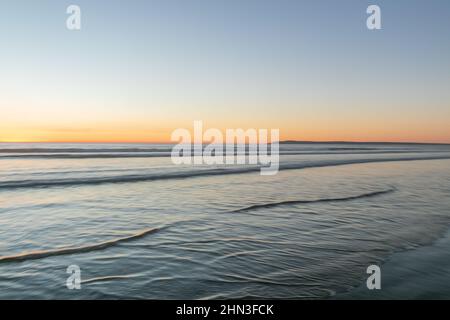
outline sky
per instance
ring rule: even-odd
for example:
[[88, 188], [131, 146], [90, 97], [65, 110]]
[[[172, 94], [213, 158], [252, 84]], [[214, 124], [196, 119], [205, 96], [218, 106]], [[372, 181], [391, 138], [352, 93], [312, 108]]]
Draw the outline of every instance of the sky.
[[[192, 128], [194, 120], [202, 120], [206, 128], [255, 128], [280, 129], [281, 140], [336, 141], [379, 141], [450, 142], [450, 0], [341, 0], [178, 0], [115, 0], [0, 0], [0, 142], [36, 141], [105, 142], [167, 142], [175, 128]], [[72, 3], [81, 7], [81, 31], [71, 31], [66, 28], [66, 8]], [[366, 26], [367, 8], [371, 3], [380, 6], [382, 30], [369, 30]]]

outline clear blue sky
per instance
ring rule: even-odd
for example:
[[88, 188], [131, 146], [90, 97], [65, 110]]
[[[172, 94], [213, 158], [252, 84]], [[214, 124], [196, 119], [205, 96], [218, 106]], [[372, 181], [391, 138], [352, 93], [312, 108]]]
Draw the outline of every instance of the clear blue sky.
[[[0, 33], [2, 43], [0, 53], [0, 140], [96, 140], [168, 140], [172, 129], [191, 124], [193, 120], [204, 120], [208, 126], [281, 128], [281, 138], [309, 140], [402, 140], [450, 142], [450, 1], [446, 0], [371, 0], [314, 1], [214, 0], [108, 1], [104, 0], [38, 1], [13, 0], [0, 2]], [[66, 29], [66, 7], [71, 4], [80, 5], [82, 12], [82, 30], [73, 32]], [[382, 30], [372, 32], [366, 28], [366, 9], [369, 4], [379, 4], [382, 14]]]

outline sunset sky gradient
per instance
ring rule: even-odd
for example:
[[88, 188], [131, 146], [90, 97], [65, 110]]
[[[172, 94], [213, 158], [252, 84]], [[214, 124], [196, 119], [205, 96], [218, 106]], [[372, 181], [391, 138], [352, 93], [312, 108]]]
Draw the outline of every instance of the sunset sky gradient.
[[[191, 128], [194, 120], [202, 120], [207, 127], [226, 128], [279, 128], [282, 140], [312, 140], [450, 142], [450, 0], [383, 1], [344, 0], [340, 1], [174, 0], [148, 1], [52, 0], [34, 1], [14, 0], [0, 6], [0, 31], [2, 42], [0, 53], [0, 142], [36, 141], [107, 142], [168, 142], [172, 131], [179, 127]], [[369, 4], [378, 4], [382, 11], [382, 30], [372, 32], [366, 28], [366, 9]], [[82, 31], [66, 30], [66, 8], [71, 4], [80, 5], [82, 12]]]

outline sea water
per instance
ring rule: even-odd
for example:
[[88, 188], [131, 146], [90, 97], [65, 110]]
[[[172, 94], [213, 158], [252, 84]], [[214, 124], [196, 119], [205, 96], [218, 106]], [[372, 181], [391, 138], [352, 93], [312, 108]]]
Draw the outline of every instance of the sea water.
[[[374, 264], [381, 266], [383, 286], [400, 283], [408, 288], [393, 296], [401, 298], [404, 291], [427, 292], [428, 297], [450, 297], [448, 287], [436, 285], [450, 279], [439, 267], [439, 255], [433, 256], [433, 264], [425, 264], [420, 249], [439, 243], [440, 248], [450, 242], [442, 242], [450, 227], [450, 145], [393, 144], [289, 143], [280, 145], [280, 172], [273, 176], [261, 176], [256, 165], [201, 166], [173, 165], [170, 158], [171, 145], [161, 144], [0, 144], [0, 298], [76, 299], [97, 298], [203, 299], [276, 298], [294, 299], [309, 298], [317, 299], [350, 295], [376, 298], [365, 287], [367, 266]], [[433, 275], [435, 281], [429, 281], [423, 286], [409, 286], [411, 266], [417, 260], [400, 257], [409, 252], [417, 252], [416, 256], [423, 259], [415, 268], [415, 275]], [[71, 290], [66, 287], [67, 268], [72, 265], [80, 266], [81, 290]]]

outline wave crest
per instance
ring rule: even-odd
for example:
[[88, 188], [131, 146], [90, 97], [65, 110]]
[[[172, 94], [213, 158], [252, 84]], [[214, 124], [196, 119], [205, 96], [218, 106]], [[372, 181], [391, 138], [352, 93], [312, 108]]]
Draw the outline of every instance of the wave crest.
[[[42, 188], [64, 186], [89, 185], [94, 185], [112, 183], [126, 183], [148, 181], [158, 180], [181, 179], [197, 177], [211, 176], [231, 174], [240, 174], [261, 171], [261, 166], [249, 166], [247, 167], [215, 168], [215, 169], [169, 172], [164, 174], [159, 173], [149, 174], [132, 174], [116, 176], [80, 178], [44, 179], [18, 180], [12, 180], [0, 182], [0, 189]], [[304, 161], [298, 163], [290, 163], [280, 164], [279, 170], [289, 170], [347, 165], [369, 163], [408, 161], [431, 160], [439, 160], [450, 159], [450, 155], [437, 155], [435, 156], [395, 157], [387, 158], [368, 158], [358, 159], [326, 160]]]
[[329, 202], [337, 202], [350, 201], [364, 198], [373, 197], [389, 193], [396, 191], [396, 188], [391, 188], [386, 190], [378, 191], [353, 196], [338, 198], [326, 198], [314, 200], [293, 200], [276, 202], [268, 203], [254, 205], [234, 210], [228, 212], [235, 213], [251, 211], [255, 210], [275, 207], [285, 205], [308, 204], [314, 203]]
[[65, 255], [77, 253], [89, 252], [103, 249], [114, 246], [120, 243], [124, 242], [138, 239], [157, 232], [161, 230], [161, 228], [154, 228], [150, 229], [146, 229], [129, 236], [110, 240], [95, 244], [75, 247], [66, 247], [55, 249], [45, 250], [41, 250], [29, 252], [20, 253], [15, 255], [5, 256], [0, 256], [0, 263], [18, 261], [23, 261], [28, 260], [39, 259], [51, 256]]

